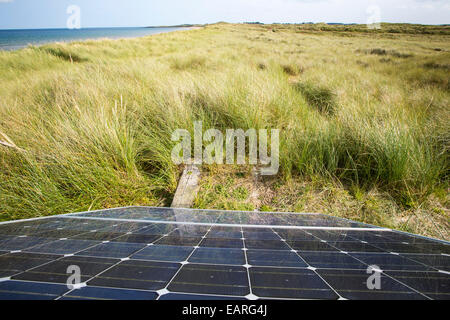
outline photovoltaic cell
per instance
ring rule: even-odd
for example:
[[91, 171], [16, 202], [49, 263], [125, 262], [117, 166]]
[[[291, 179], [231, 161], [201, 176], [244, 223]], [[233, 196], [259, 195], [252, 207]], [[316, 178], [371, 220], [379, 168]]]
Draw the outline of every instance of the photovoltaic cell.
[[0, 278], [9, 277], [22, 272], [31, 268], [42, 265], [49, 262], [54, 261], [62, 256], [43, 254], [39, 254], [20, 252], [15, 253], [10, 253], [0, 256]]
[[5, 281], [0, 283], [0, 300], [53, 300], [57, 298], [69, 290], [66, 285], [62, 285], [46, 283], [26, 282], [22, 281]]
[[70, 238], [73, 239], [88, 240], [101, 241], [108, 241], [116, 239], [125, 235], [125, 233], [106, 232], [102, 231], [97, 231], [99, 232], [89, 232], [74, 236]]
[[243, 242], [241, 239], [237, 239], [233, 238], [234, 239], [220, 238], [205, 238], [200, 244], [201, 247], [207, 247], [228, 248], [242, 248], [243, 246]]
[[273, 232], [244, 232], [244, 238], [250, 240], [275, 240], [279, 241], [280, 239], [278, 235]]
[[338, 251], [338, 249], [337, 249], [332, 246], [331, 246], [325, 242], [324, 241], [315, 239], [317, 240], [297, 241], [287, 241], [287, 244], [291, 247], [296, 250], [303, 251]]
[[358, 241], [340, 241], [338, 242], [330, 242], [326, 243], [342, 251], [355, 252], [383, 252], [383, 250], [382, 249], [372, 245]]
[[393, 277], [398, 280], [416, 290], [426, 295], [435, 299], [450, 299], [450, 294], [449, 292], [450, 288], [450, 278], [448, 274], [444, 274], [439, 272], [431, 272], [411, 271], [405, 272], [391, 271], [387, 271], [386, 274]]
[[157, 241], [156, 244], [161, 245], [183, 246], [194, 246], [198, 244], [203, 239], [200, 237], [178, 236], [166, 236]]
[[65, 229], [61, 229], [59, 230], [55, 230], [41, 231], [37, 233], [34, 234], [35, 237], [39, 237], [52, 238], [55, 240], [62, 238], [67, 238], [75, 236], [80, 234], [85, 231], [75, 230]]
[[108, 288], [94, 287], [84, 287], [78, 290], [74, 290], [62, 297], [61, 300], [154, 300], [158, 297], [157, 293], [149, 291], [143, 291], [123, 289]]
[[230, 265], [237, 265], [241, 266], [245, 264], [245, 257], [243, 249], [229, 248], [217, 248], [201, 247], [196, 249], [189, 259], [189, 262], [198, 263], [203, 263], [217, 265], [223, 264]]
[[283, 250], [248, 250], [247, 253], [248, 263], [253, 266], [265, 266], [288, 267], [292, 267], [305, 268], [308, 266], [305, 262], [297, 253], [289, 251]]
[[181, 262], [186, 260], [189, 255], [194, 249], [194, 247], [186, 246], [179, 246], [157, 245], [153, 245], [145, 248], [132, 256], [131, 258], [137, 260], [161, 261], [176, 262]]
[[102, 243], [85, 250], [78, 252], [77, 255], [84, 256], [98, 257], [113, 258], [125, 258], [131, 255], [139, 250], [144, 248], [146, 246], [145, 244], [137, 243], [113, 242], [107, 243]]
[[437, 270], [440, 270], [450, 272], [450, 256], [445, 255], [429, 254], [419, 255], [421, 254], [404, 254], [403, 257], [410, 259], [431, 267]]
[[161, 296], [160, 300], [246, 300], [245, 298], [241, 297], [220, 296], [218, 295], [211, 295], [189, 294], [184, 294], [170, 293], [165, 295]]
[[425, 297], [407, 287], [407, 286], [381, 273], [380, 285], [380, 289], [376, 290], [368, 288], [367, 283], [368, 278], [366, 270], [356, 270], [320, 269], [316, 271], [323, 279], [343, 297], [347, 299], [368, 299], [372, 300], [381, 299], [393, 300], [416, 299], [420, 300], [425, 299]]
[[[88, 299], [174, 300], [199, 299], [391, 299], [450, 299], [450, 246], [448, 242], [422, 237], [321, 214], [268, 213], [142, 207], [130, 207], [4, 223], [0, 223], [0, 299], [58, 299], [69, 300]], [[73, 266], [80, 268], [80, 285], [72, 288], [66, 285]], [[379, 276], [380, 288], [370, 288], [368, 282], [371, 275]]]
[[299, 253], [302, 258], [311, 266], [317, 268], [342, 269], [367, 269], [367, 265], [360, 261], [347, 254], [340, 252], [320, 252], [307, 251]]
[[118, 262], [118, 260], [108, 259], [94, 258], [71, 256], [73, 257], [67, 257], [45, 264], [24, 272], [12, 277], [12, 279], [19, 280], [26, 280], [40, 282], [46, 282], [66, 284], [68, 277], [67, 271], [69, 267], [74, 265], [78, 266], [81, 272], [81, 282], [86, 281], [97, 274], [105, 270]]
[[250, 268], [250, 281], [252, 285], [252, 290], [254, 294], [260, 297], [289, 298], [312, 299], [336, 299], [339, 297], [324, 282], [316, 273], [308, 269], [284, 268], [258, 267]]
[[242, 237], [242, 233], [240, 229], [241, 228], [237, 228], [217, 227], [212, 227], [207, 236], [207, 237], [214, 238], [218, 238], [237, 239], [241, 239]]
[[176, 226], [167, 224], [150, 224], [147, 228], [143, 228], [136, 230], [132, 232], [133, 234], [142, 235], [163, 235], [171, 233], [172, 231], [176, 229]]
[[156, 262], [132, 260], [124, 261], [96, 277], [88, 282], [88, 285], [103, 287], [123, 288], [128, 289], [156, 290], [163, 289], [179, 268], [180, 264], [172, 263]]
[[193, 264], [188, 264], [183, 266], [175, 278], [168, 287], [169, 291], [180, 292], [188, 292], [204, 294], [210, 294], [236, 296], [244, 296], [250, 293], [248, 281], [247, 272], [245, 267]]
[[403, 257], [399, 255], [395, 255], [387, 253], [372, 254], [368, 253], [353, 253], [352, 256], [360, 260], [368, 265], [376, 265], [380, 267], [382, 271], [392, 270], [396, 270], [400, 271], [404, 270], [423, 271], [432, 271], [433, 268], [421, 263], [415, 261], [406, 257]]
[[83, 250], [87, 248], [95, 245], [100, 243], [97, 241], [84, 240], [64, 239], [59, 239], [61, 240], [56, 240], [48, 243], [36, 246], [26, 249], [23, 251], [37, 253], [60, 254], [73, 254], [79, 251]]
[[148, 244], [149, 244], [160, 238], [160, 236], [158, 235], [144, 234], [125, 234], [125, 235], [111, 239], [111, 241], [118, 242], [141, 243]]
[[12, 251], [13, 250], [20, 250], [31, 247], [46, 243], [52, 241], [51, 239], [45, 238], [40, 238], [32, 236], [4, 236], [0, 238], [0, 247], [4, 249]]
[[253, 249], [259, 249], [264, 250], [262, 249], [270, 250], [268, 249], [275, 250], [290, 250], [290, 249], [286, 243], [280, 240], [266, 240], [262, 241], [258, 240], [245, 240], [245, 242], [246, 248]]
[[398, 242], [389, 242], [385, 243], [377, 243], [376, 246], [381, 249], [385, 251], [400, 253], [413, 253], [434, 254], [450, 254], [450, 246], [438, 243], [428, 243], [414, 244]]

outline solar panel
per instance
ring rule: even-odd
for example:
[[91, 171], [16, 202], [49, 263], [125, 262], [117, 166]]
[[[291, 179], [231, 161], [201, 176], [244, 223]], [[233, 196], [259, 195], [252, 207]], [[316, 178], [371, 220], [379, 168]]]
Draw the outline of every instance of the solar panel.
[[[450, 246], [448, 242], [432, 239], [321, 214], [295, 213], [271, 213], [141, 207], [131, 207], [62, 215], [0, 224], [0, 299], [134, 299], [139, 300], [252, 299], [450, 299]], [[79, 272], [77, 282], [69, 281], [74, 266]]]

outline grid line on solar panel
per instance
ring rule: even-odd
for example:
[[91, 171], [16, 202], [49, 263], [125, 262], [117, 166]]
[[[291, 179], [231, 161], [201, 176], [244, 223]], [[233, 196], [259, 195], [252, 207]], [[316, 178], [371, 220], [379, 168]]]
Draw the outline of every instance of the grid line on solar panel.
[[[329, 255], [332, 253], [328, 253], [320, 252], [322, 253], [317, 253], [321, 258], [323, 261], [324, 256]], [[305, 253], [300, 254], [304, 257], [305, 257]], [[418, 263], [419, 267], [421, 266]], [[401, 282], [399, 281], [397, 280], [397, 282]], [[364, 261], [359, 260], [362, 262]], [[322, 267], [324, 267], [323, 264]], [[415, 291], [414, 288], [413, 290]], [[394, 280], [396, 280], [395, 278]], [[378, 260], [379, 262], [379, 259]], [[362, 267], [362, 264], [361, 265]], [[319, 266], [320, 268], [320, 265]]]
[[[423, 298], [431, 299], [430, 297], [412, 287], [398, 279], [392, 276], [388, 273], [383, 272], [380, 274], [384, 279], [389, 278], [395, 282], [391, 284], [395, 287], [400, 285], [419, 295], [425, 297]], [[363, 298], [365, 295], [360, 293], [362, 292], [366, 294], [366, 298], [367, 297], [375, 298], [381, 293], [376, 291], [366, 291], [366, 288], [362, 287], [358, 290]], [[341, 280], [344, 272], [358, 272], [360, 271], [350, 270], [340, 269], [335, 272], [341, 272], [341, 277], [336, 277]], [[403, 299], [406, 297], [403, 293], [391, 295], [391, 299], [395, 299], [398, 298]], [[353, 257], [363, 263], [363, 261], [354, 256]], [[363, 276], [367, 279], [367, 273]], [[322, 270], [323, 274], [328, 271]], [[388, 292], [385, 292], [385, 296], [386, 296]], [[375, 292], [376, 294], [372, 295], [370, 295]], [[346, 251], [345, 254], [349, 254]], [[386, 288], [386, 285], [383, 286]], [[344, 284], [347, 285], [349, 284]]]
[[[19, 246], [18, 243], [21, 242], [32, 241], [33, 237], [22, 235], [14, 237], [14, 241], [9, 240], [8, 245], [9, 243], [11, 251], [26, 250], [31, 251], [36, 248], [40, 246], [41, 243], [35, 242], [37, 243], [27, 246]], [[39, 221], [35, 221], [27, 222], [27, 224], [32, 224], [27, 226], [33, 230], [33, 224], [37, 224], [34, 228], [38, 228], [41, 229], [43, 226], [52, 227], [61, 226], [61, 223], [68, 223], [69, 220], [61, 220], [54, 218], [53, 222], [50, 218], [45, 220]], [[51, 246], [52, 243], [58, 243], [61, 239], [65, 240], [69, 237], [73, 236], [74, 234], [81, 235], [84, 233], [89, 233], [89, 231], [80, 231], [75, 233], [71, 232], [67, 233], [64, 233], [64, 228], [60, 228], [60, 230], [52, 230], [60, 233], [59, 236], [64, 237], [59, 239], [55, 238], [50, 238], [45, 241], [41, 241], [44, 247], [47, 246]], [[39, 234], [39, 235], [46, 235], [42, 233], [50, 232], [46, 229], [44, 230], [40, 230]], [[79, 221], [78, 220], [76, 224], [79, 225]], [[11, 247], [11, 245], [15, 245], [15, 247]], [[0, 228], [0, 233], [2, 230]], [[81, 244], [81, 242], [78, 243]]]
[[[17, 277], [27, 272], [31, 272], [36, 269], [47, 265], [53, 263], [57, 263], [55, 262], [59, 261], [65, 257], [65, 255], [58, 255], [58, 257], [54, 259], [44, 262], [41, 264], [37, 265], [25, 270], [21, 270], [21, 271], [15, 274], [9, 276], [10, 278], [13, 277]], [[71, 255], [73, 255], [83, 250], [85, 250], [84, 249], [73, 252]], [[53, 242], [55, 243], [59, 241], [67, 241], [65, 240], [57, 240]], [[97, 242], [92, 246], [95, 246], [99, 244], [101, 242]], [[34, 253], [30, 252], [29, 253], [25, 251], [24, 254], [32, 254]]]
[[[166, 237], [171, 233], [177, 230], [178, 229], [172, 229], [168, 234], [164, 234], [160, 236], [162, 237], [156, 239], [151, 243], [146, 246], [143, 247], [138, 250], [131, 252], [127, 257], [123, 258], [111, 266], [101, 272], [100, 272], [86, 280], [85, 283], [88, 284], [91, 282], [94, 282], [105, 273], [109, 272], [121, 264], [122, 261], [129, 261], [130, 257], [135, 254], [137, 254], [149, 246], [153, 245], [156, 242], [160, 239]], [[71, 292], [76, 289], [71, 289], [73, 290], [68, 291], [64, 296], [71, 293]], [[141, 229], [149, 228], [147, 227], [149, 226], [138, 229], [139, 230], [143, 230]], [[134, 288], [129, 288], [132, 289]]]
[[242, 228], [241, 226], [242, 241], [243, 243], [243, 249], [244, 253], [245, 263], [244, 267], [246, 268], [246, 272], [248, 281], [249, 293], [247, 296], [248, 297], [251, 299], [257, 299], [257, 297], [254, 293], [253, 291], [253, 287], [249, 269], [250, 267], [249, 261], [247, 253], [248, 249], [246, 246], [246, 240], [244, 236], [245, 235], [243, 226]]
[[[196, 261], [195, 257], [197, 256], [197, 259], [199, 259], [199, 256], [202, 256], [202, 252], [207, 251], [222, 250], [218, 248], [199, 247], [200, 241], [195, 248], [189, 255], [186, 259], [188, 261], [184, 261], [183, 265], [177, 272], [170, 281], [169, 281], [164, 289], [159, 290], [160, 295], [158, 299], [169, 293], [167, 288], [177, 286], [176, 284], [172, 285], [173, 280], [177, 283], [178, 275], [181, 272], [182, 275], [189, 272], [191, 266], [189, 262], [193, 262], [192, 260]], [[208, 233], [211, 231], [211, 226], [203, 237], [203, 239], [207, 237]], [[206, 254], [206, 258], [214, 260], [209, 262], [212, 262], [215, 260], [214, 257], [209, 256], [208, 258]], [[203, 268], [210, 268], [214, 265], [207, 266], [204, 263]]]
[[[326, 231], [327, 234], [322, 233], [313, 237], [322, 240], [327, 238], [326, 245], [338, 250], [343, 253], [362, 253], [369, 252], [374, 253], [374, 256], [376, 256], [375, 252], [380, 254], [387, 253], [393, 254], [392, 253], [377, 247], [377, 243], [372, 243], [372, 246], [370, 248], [368, 243], [361, 241], [361, 245], [354, 242], [352, 238], [345, 241], [341, 241], [343, 240], [342, 236], [349, 236], [339, 231], [339, 236], [341, 237], [336, 237], [336, 233], [333, 237], [330, 237], [330, 231]], [[305, 251], [305, 245], [306, 243], [301, 242], [297, 242], [304, 245], [302, 251]], [[390, 235], [390, 232], [383, 232], [383, 235], [386, 234], [386, 236]], [[381, 240], [378, 237], [378, 242], [382, 242], [385, 240]], [[330, 241], [330, 239], [339, 240], [337, 241]], [[298, 232], [297, 230], [292, 232]], [[308, 234], [313, 235], [309, 232]], [[425, 240], [420, 239], [424, 242]], [[350, 246], [353, 245], [353, 248]], [[307, 245], [306, 249], [308, 249]], [[385, 238], [383, 239], [389, 239]]]
[[[299, 250], [312, 251], [333, 251], [338, 250], [342, 252], [377, 252], [382, 253], [391, 252], [389, 246], [394, 243], [390, 238], [395, 234], [391, 231], [386, 231], [382, 232], [383, 236], [379, 234], [372, 234], [377, 232], [376, 231], [364, 232], [358, 231], [356, 234], [360, 235], [361, 239], [369, 240], [368, 237], [375, 237], [377, 241], [368, 243], [369, 242], [353, 238], [355, 233], [354, 233], [347, 231], [320, 231], [310, 231], [305, 233], [312, 236], [317, 239], [321, 240], [322, 244], [317, 244], [317, 241], [309, 242], [312, 238], [298, 233], [302, 230], [290, 230], [288, 231], [281, 232], [293, 245], [294, 247], [298, 246]], [[415, 246], [409, 246], [413, 252], [420, 251], [427, 251], [427, 246], [433, 245], [436, 250], [440, 252], [444, 251], [447, 252], [450, 248], [447, 244], [437, 242], [435, 243], [428, 239], [419, 239], [419, 243]], [[405, 249], [404, 251], [407, 251], [407, 243], [402, 243]], [[410, 236], [408, 238], [414, 238]]]
[[190, 259], [190, 258], [198, 248], [199, 248], [200, 244], [208, 234], [210, 231], [212, 227], [209, 227], [207, 231], [204, 234], [199, 240], [194, 248], [188, 255], [185, 260], [181, 262], [181, 266], [172, 277], [168, 282], [165, 287], [158, 292], [159, 295], [157, 299], [159, 300], [160, 297], [168, 293], [168, 288], [172, 282], [177, 276], [180, 272], [182, 270], [183, 266], [189, 264], [188, 260]]
[[[107, 270], [104, 271], [93, 278], [93, 279], [87, 281], [85, 281], [89, 283], [90, 282], [95, 281], [94, 279], [101, 276], [103, 273], [108, 272], [109, 269], [112, 269], [116, 266], [112, 266]], [[187, 230], [183, 230], [175, 229], [171, 231], [174, 233], [178, 233], [179, 235], [179, 231], [187, 232], [185, 231]], [[144, 250], [147, 248], [143, 248], [135, 252], [134, 255], [139, 254], [139, 252]], [[169, 236], [169, 234], [165, 234], [167, 235], [164, 235], [160, 238], [163, 238], [167, 236]], [[115, 265], [120, 265], [120, 263], [119, 263]], [[131, 256], [127, 258], [128, 260]], [[157, 241], [158, 240], [154, 241], [157, 242]], [[188, 230], [191, 231], [193, 230]]]
[[[286, 240], [286, 244], [290, 249], [291, 251], [296, 253], [307, 265], [308, 266], [307, 269], [311, 271], [322, 280], [329, 289], [340, 298], [341, 298], [339, 294], [337, 293], [335, 289], [330, 286], [320, 275], [320, 274], [316, 272], [316, 268], [313, 267], [306, 262], [301, 256], [298, 251], [294, 250], [295, 249], [291, 246], [290, 246], [288, 242]], [[273, 231], [282, 239], [284, 240], [276, 231], [272, 230]]]

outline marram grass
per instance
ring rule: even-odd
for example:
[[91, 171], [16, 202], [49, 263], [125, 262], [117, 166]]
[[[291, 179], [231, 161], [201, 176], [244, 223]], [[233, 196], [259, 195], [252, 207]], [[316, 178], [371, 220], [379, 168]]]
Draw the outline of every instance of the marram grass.
[[[352, 211], [352, 218], [407, 229], [394, 221], [394, 211], [403, 213], [427, 203], [426, 212], [438, 211], [443, 217], [439, 233], [414, 228], [416, 232], [448, 238], [448, 200], [450, 125], [449, 91], [450, 37], [448, 28], [395, 25], [383, 25], [382, 31], [366, 32], [363, 27], [274, 25], [270, 26], [216, 24], [200, 29], [163, 34], [136, 39], [91, 41], [30, 47], [12, 52], [0, 52], [0, 141], [9, 141], [23, 150], [0, 146], [0, 220], [8, 220], [127, 205], [169, 205], [176, 186], [180, 169], [171, 162], [171, 133], [179, 127], [193, 131], [193, 121], [202, 120], [204, 130], [214, 127], [222, 131], [228, 128], [277, 128], [281, 130], [280, 169], [276, 187], [283, 189], [297, 181], [315, 181], [314, 185], [337, 185], [355, 198], [367, 197], [374, 188], [388, 196], [395, 210], [389, 213], [384, 209], [374, 210], [372, 217]], [[199, 195], [197, 206], [225, 207], [214, 185]], [[266, 208], [238, 197], [232, 208]], [[290, 205], [274, 206], [281, 209], [304, 210], [298, 201], [287, 201]], [[291, 198], [299, 200], [304, 194], [292, 192]], [[383, 217], [373, 220], [382, 211]]]

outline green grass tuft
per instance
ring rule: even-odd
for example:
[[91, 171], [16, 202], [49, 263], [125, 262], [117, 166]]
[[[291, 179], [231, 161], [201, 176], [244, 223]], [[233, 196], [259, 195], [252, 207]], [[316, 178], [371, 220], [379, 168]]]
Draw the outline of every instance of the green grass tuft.
[[336, 108], [335, 94], [329, 89], [325, 87], [319, 86], [309, 83], [298, 83], [295, 87], [302, 93], [309, 104], [310, 105], [321, 113], [323, 114], [330, 115], [335, 112]]

